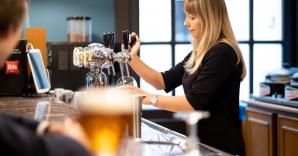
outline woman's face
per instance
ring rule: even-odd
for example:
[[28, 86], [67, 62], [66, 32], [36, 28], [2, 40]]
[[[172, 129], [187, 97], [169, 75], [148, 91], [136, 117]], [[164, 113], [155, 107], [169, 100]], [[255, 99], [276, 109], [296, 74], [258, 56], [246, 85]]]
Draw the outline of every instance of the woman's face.
[[186, 17], [184, 23], [184, 25], [188, 30], [191, 34], [193, 38], [200, 38], [201, 36], [200, 18], [197, 16], [196, 16], [189, 14], [186, 13]]

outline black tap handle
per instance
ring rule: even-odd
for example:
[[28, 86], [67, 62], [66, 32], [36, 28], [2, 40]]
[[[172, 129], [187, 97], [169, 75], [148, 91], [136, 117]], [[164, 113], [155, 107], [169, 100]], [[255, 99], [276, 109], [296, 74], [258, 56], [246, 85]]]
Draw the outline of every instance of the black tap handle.
[[104, 33], [103, 34], [103, 40], [104, 46], [106, 46], [107, 48], [108, 44], [108, 34]]
[[131, 36], [130, 40], [131, 40], [129, 44], [131, 48], [132, 47], [133, 47], [136, 42], [136, 36]]
[[107, 47], [111, 49], [114, 49], [115, 43], [115, 37], [113, 32], [110, 32], [106, 35], [108, 35], [108, 43]]
[[127, 30], [126, 31], [122, 31], [123, 39], [124, 49], [128, 49], [129, 41], [130, 32]]

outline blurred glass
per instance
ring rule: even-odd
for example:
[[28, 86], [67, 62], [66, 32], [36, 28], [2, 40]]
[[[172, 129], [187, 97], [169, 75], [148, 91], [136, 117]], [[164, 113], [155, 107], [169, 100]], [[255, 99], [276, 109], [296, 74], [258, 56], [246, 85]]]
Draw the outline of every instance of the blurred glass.
[[[183, 60], [192, 50], [192, 45], [190, 44], [179, 44], [175, 46], [175, 65], [176, 65], [182, 61], [183, 61]], [[175, 95], [185, 95], [184, 92], [182, 85], [178, 87], [175, 90]]]
[[109, 88], [105, 89], [98, 89], [88, 90], [85, 95], [79, 97], [78, 109], [80, 112], [80, 116], [78, 117], [78, 121], [82, 126], [87, 135], [87, 138], [90, 144], [91, 149], [93, 155], [102, 156], [116, 156], [121, 148], [121, 147], [126, 146], [128, 135], [128, 125], [132, 122], [133, 110], [133, 102], [134, 102], [132, 94], [120, 89], [114, 88]]
[[186, 16], [183, 9], [183, 5], [184, 1], [182, 0], [176, 0], [175, 3], [175, 27], [176, 25], [175, 35], [176, 41], [191, 41], [191, 36], [187, 29], [184, 25], [184, 21]]
[[116, 86], [118, 87], [123, 86], [133, 85], [131, 86], [137, 86], [137, 83], [135, 79], [131, 76], [124, 76], [120, 78], [117, 80]]
[[95, 68], [93, 71], [91, 68], [90, 72], [87, 73], [85, 79], [85, 84], [86, 88], [90, 88], [94, 87], [103, 88], [107, 87], [108, 82], [107, 79], [106, 75], [105, 74], [100, 67], [95, 67]]
[[182, 120], [186, 123], [187, 129], [187, 135], [185, 147], [184, 152], [184, 156], [200, 156], [201, 154], [200, 150], [199, 149], [199, 143], [198, 132], [197, 123], [202, 119], [209, 118], [210, 114], [209, 112], [194, 111], [192, 112], [177, 112], [173, 114], [174, 118]]
[[249, 0], [225, 0], [228, 11], [229, 16], [236, 39], [241, 41], [245, 41], [249, 40]]
[[38, 121], [42, 121], [47, 120], [48, 122], [50, 115], [50, 102], [46, 101], [40, 101], [42, 102], [38, 102], [36, 106], [34, 119]]
[[254, 74], [253, 83], [253, 92], [255, 95], [259, 95], [259, 83], [265, 81], [265, 75], [271, 71], [275, 69], [278, 69], [282, 67], [282, 45], [280, 44], [255, 44], [254, 47], [254, 58], [253, 70], [254, 68], [253, 76]]
[[54, 90], [55, 98], [55, 102], [60, 103], [62, 103], [62, 97], [64, 93], [64, 89], [62, 88], [55, 88]]
[[171, 23], [171, 0], [140, 0], [139, 3], [139, 21], [140, 35], [143, 42], [147, 42], [166, 41], [170, 41], [171, 39], [171, 30], [172, 32]]
[[247, 74], [245, 78], [241, 83], [240, 88], [240, 95], [239, 100], [246, 99], [250, 98], [249, 97], [249, 79], [250, 75], [249, 70], [250, 70], [249, 66], [250, 68], [249, 59], [249, 53], [250, 55], [249, 46], [248, 44], [239, 44], [239, 46], [241, 50], [244, 60], [246, 66]]
[[254, 40], [282, 40], [282, 0], [256, 0], [258, 1], [254, 1], [254, 30]]
[[[157, 71], [162, 72], [167, 70], [171, 68], [172, 64], [171, 60], [172, 56], [171, 51], [171, 46], [169, 45], [142, 45], [140, 51], [140, 57], [142, 61], [143, 61], [149, 66]], [[140, 87], [146, 91], [162, 95], [168, 95], [162, 90], [158, 91], [153, 87], [142, 79], [141, 79], [140, 83]], [[167, 94], [171, 96], [171, 92]]]

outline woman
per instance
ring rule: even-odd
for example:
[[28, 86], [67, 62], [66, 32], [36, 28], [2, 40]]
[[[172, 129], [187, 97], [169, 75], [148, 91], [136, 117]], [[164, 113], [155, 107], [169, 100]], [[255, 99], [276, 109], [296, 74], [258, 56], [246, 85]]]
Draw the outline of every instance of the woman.
[[193, 38], [193, 50], [184, 60], [169, 70], [162, 73], [156, 71], [145, 64], [139, 59], [137, 55], [140, 45], [140, 40], [137, 36], [137, 43], [131, 48], [131, 60], [130, 65], [138, 75], [157, 89], [163, 89], [167, 92], [171, 91], [180, 85], [183, 85], [185, 96], [160, 96], [151, 94], [131, 86], [127, 88], [146, 95], [143, 104], [150, 104], [169, 111], [189, 111], [198, 110], [209, 111], [211, 115], [210, 118], [200, 121], [198, 125], [198, 135], [201, 142], [232, 154], [245, 155], [245, 149], [243, 139], [241, 133], [241, 127], [239, 117], [239, 91], [240, 83], [244, 78], [246, 74], [246, 70], [242, 55], [235, 38], [232, 30], [224, 0], [184, 0], [184, 10], [186, 14], [186, 18], [184, 24], [186, 26]]

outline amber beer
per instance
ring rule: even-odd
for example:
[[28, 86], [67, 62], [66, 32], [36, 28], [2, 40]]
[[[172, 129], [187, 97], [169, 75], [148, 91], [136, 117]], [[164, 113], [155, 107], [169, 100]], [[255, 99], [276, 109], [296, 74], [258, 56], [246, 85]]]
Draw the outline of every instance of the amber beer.
[[98, 90], [91, 90], [86, 93], [83, 97], [79, 99], [79, 109], [81, 113], [79, 120], [87, 135], [91, 148], [95, 155], [101, 155], [115, 156], [119, 150], [122, 143], [124, 143], [127, 131], [127, 125], [132, 122], [132, 95], [125, 91], [114, 88], [108, 88], [110, 89]]

